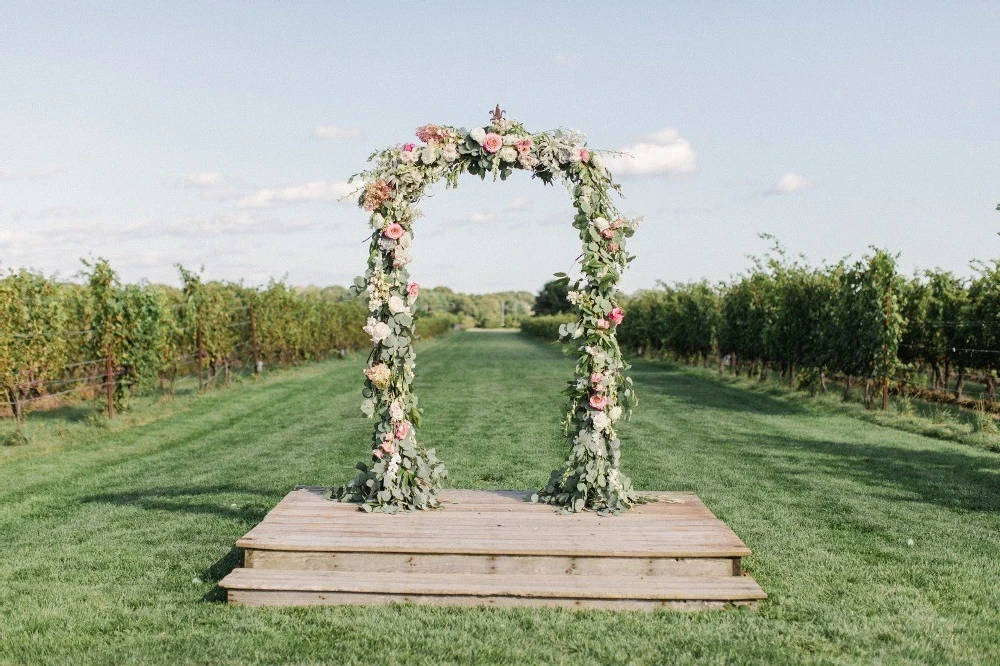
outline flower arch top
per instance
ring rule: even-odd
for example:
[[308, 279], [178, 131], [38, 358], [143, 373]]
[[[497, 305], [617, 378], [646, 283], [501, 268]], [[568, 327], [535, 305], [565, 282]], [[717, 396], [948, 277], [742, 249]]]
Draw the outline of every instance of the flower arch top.
[[609, 195], [620, 190], [598, 155], [587, 148], [582, 134], [563, 130], [531, 134], [516, 120], [504, 118], [498, 107], [489, 126], [468, 129], [434, 125], [421, 126], [415, 134], [421, 143], [406, 143], [372, 154], [373, 168], [354, 177], [364, 181], [358, 204], [369, 213], [372, 230], [368, 271], [350, 287], [354, 296], [366, 296], [371, 314], [365, 327], [374, 344], [365, 373], [362, 412], [376, 421], [370, 462], [358, 464], [358, 474], [340, 493], [341, 500], [359, 502], [366, 511], [438, 508], [436, 493], [448, 472], [433, 450], [419, 445], [416, 435], [421, 413], [410, 387], [414, 377], [414, 306], [420, 286], [410, 280], [407, 268], [418, 210], [414, 207], [430, 185], [443, 179], [453, 188], [463, 172], [505, 180], [515, 169], [526, 170], [546, 184], [561, 180], [571, 191], [576, 212], [573, 222], [583, 243], [579, 277], [573, 281], [569, 298], [579, 319], [560, 328], [560, 337], [572, 341], [580, 353], [573, 380], [565, 391], [570, 401], [563, 424], [571, 449], [563, 466], [553, 472], [548, 485], [531, 497], [572, 511], [593, 510], [619, 512], [638, 501], [628, 478], [619, 471], [620, 443], [615, 428], [637, 403], [616, 338], [615, 329], [625, 316], [617, 301], [616, 285], [631, 259], [624, 246], [638, 225], [638, 219], [621, 218]]

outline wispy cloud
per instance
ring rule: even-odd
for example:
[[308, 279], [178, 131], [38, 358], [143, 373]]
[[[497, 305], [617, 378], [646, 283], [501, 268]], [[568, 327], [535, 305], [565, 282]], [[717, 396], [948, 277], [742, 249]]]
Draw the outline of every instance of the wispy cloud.
[[8, 169], [0, 167], [0, 181], [12, 181], [35, 180], [45, 179], [62, 174], [66, 172], [66, 167], [54, 166], [48, 168], [30, 171], [12, 171]]
[[622, 155], [610, 155], [603, 157], [605, 163], [613, 173], [623, 175], [646, 176], [656, 176], [663, 175], [676, 178], [697, 171], [697, 154], [687, 140], [682, 137], [675, 128], [666, 128], [644, 138], [640, 141], [622, 149]]
[[189, 187], [204, 187], [217, 186], [224, 182], [225, 178], [223, 174], [217, 171], [203, 171], [187, 175], [184, 179], [183, 184]]
[[765, 190], [763, 194], [770, 195], [781, 195], [809, 189], [812, 185], [811, 181], [802, 175], [792, 172], [788, 172], [776, 183], [771, 187]]
[[327, 125], [325, 126], [316, 126], [313, 131], [313, 136], [318, 139], [333, 140], [347, 139], [360, 137], [361, 133], [360, 128], [354, 127], [344, 127], [333, 125]]
[[239, 204], [239, 208], [268, 208], [281, 203], [326, 202], [335, 202], [351, 195], [360, 189], [360, 185], [343, 182], [330, 182], [323, 180], [318, 180], [299, 185], [263, 189], [242, 199]]
[[532, 209], [533, 205], [532, 200], [522, 197], [520, 197], [513, 200], [508, 207], [507, 210], [512, 211], [524, 211]]

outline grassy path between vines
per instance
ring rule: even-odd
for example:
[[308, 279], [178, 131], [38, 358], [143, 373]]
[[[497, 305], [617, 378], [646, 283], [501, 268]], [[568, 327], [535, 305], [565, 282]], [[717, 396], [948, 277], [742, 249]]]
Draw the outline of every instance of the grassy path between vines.
[[[755, 552], [745, 565], [771, 596], [756, 611], [623, 613], [588, 611], [379, 607], [248, 609], [219, 604], [213, 585], [239, 558], [231, 545], [296, 484], [341, 484], [365, 455], [370, 424], [358, 412], [362, 358], [287, 371], [258, 384], [186, 399], [182, 408], [155, 421], [39, 452], [25, 446], [0, 460], [0, 663], [313, 663], [402, 664], [471, 663], [998, 663], [1000, 653], [1000, 455], [885, 428], [842, 415], [826, 414], [719, 383], [663, 364], [639, 361], [632, 371], [642, 400], [633, 422], [623, 425], [624, 467], [641, 489], [694, 490]], [[426, 413], [422, 438], [448, 462], [453, 487], [530, 488], [540, 486], [565, 454], [558, 424], [565, 403], [559, 393], [572, 373], [572, 362], [552, 348], [515, 334], [466, 332], [420, 346], [417, 390]]]

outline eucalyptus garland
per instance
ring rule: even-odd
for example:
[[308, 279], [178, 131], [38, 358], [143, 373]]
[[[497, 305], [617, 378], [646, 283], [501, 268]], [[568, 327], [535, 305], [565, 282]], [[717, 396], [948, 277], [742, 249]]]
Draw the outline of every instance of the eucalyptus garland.
[[[443, 180], [453, 188], [463, 172], [505, 180], [515, 169], [528, 171], [547, 185], [559, 180], [571, 190], [576, 211], [573, 224], [582, 238], [581, 276], [572, 282], [569, 298], [579, 319], [560, 328], [560, 336], [572, 342], [580, 353], [573, 380], [565, 392], [571, 399], [563, 427], [571, 448], [568, 458], [531, 500], [556, 505], [568, 511], [622, 511], [639, 501], [627, 476], [620, 472], [620, 442], [614, 428], [630, 414], [637, 401], [614, 333], [625, 315], [617, 301], [616, 286], [631, 257], [625, 250], [626, 238], [632, 236], [640, 220], [620, 217], [609, 194], [621, 191], [596, 153], [587, 148], [582, 134], [563, 130], [530, 134], [519, 122], [502, 117], [498, 110], [489, 126], [468, 129], [434, 125], [421, 126], [415, 134], [421, 143], [406, 143], [372, 154], [373, 168], [354, 177], [364, 181], [358, 204], [369, 213], [372, 231], [368, 270], [351, 285], [352, 295], [366, 297], [371, 314], [364, 329], [374, 345], [365, 370], [362, 413], [376, 420], [370, 461], [359, 463], [357, 476], [338, 493], [343, 501], [357, 502], [367, 511], [393, 512], [402, 509], [428, 509], [440, 506], [435, 494], [448, 474], [443, 463], [416, 440], [421, 412], [411, 386], [414, 376], [415, 305], [420, 285], [411, 281], [406, 266], [411, 260], [413, 224], [420, 212], [414, 207], [431, 184]], [[564, 273], [556, 276], [571, 281]]]

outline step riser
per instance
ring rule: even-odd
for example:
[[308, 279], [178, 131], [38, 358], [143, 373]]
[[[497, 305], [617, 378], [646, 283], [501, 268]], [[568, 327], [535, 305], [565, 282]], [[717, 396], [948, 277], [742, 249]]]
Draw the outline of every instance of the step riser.
[[227, 593], [229, 603], [248, 606], [382, 605], [397, 603], [404, 604], [461, 606], [526, 607], [547, 607], [556, 608], [651, 611], [665, 609], [694, 611], [723, 609], [728, 606], [744, 606], [755, 608], [757, 603], [750, 601], [686, 600], [651, 600], [631, 599], [625, 600], [517, 597], [513, 596], [477, 597], [454, 595], [406, 595], [291, 591], [231, 590]]
[[587, 576], [620, 575], [625, 576], [683, 576], [704, 577], [741, 576], [741, 558], [632, 558], [598, 557], [441, 555], [361, 552], [343, 552], [289, 551], [250, 549], [245, 552], [245, 566], [249, 568], [314, 571], [350, 571], [376, 573], [441, 573], [518, 575], [541, 574], [561, 574]]

